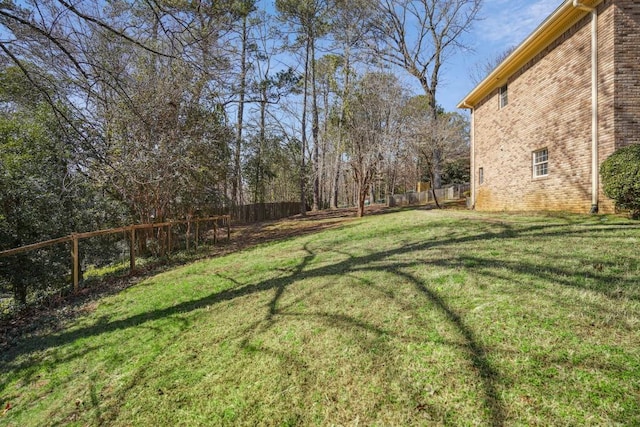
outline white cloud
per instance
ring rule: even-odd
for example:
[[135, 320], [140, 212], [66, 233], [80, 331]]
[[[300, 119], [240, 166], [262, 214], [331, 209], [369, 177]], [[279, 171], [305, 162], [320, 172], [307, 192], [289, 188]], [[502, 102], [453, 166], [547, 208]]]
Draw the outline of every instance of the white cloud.
[[523, 1], [501, 0], [486, 0], [482, 14], [484, 19], [479, 22], [475, 32], [478, 36], [477, 43], [488, 43], [495, 46], [500, 51], [520, 43], [552, 13], [562, 2], [558, 0], [543, 0]]
[[454, 110], [457, 104], [475, 85], [470, 76], [479, 65], [491, 60], [503, 52], [508, 48], [519, 44], [562, 4], [562, 0], [485, 0], [481, 14], [482, 20], [476, 22], [464, 42], [471, 50], [464, 50], [456, 53], [445, 65], [445, 70], [441, 77], [438, 98], [438, 102], [448, 110]]

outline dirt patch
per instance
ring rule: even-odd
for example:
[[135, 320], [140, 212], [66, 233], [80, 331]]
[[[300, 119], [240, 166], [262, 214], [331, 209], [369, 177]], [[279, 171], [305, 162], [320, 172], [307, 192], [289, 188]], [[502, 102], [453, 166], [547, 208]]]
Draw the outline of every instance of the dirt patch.
[[231, 240], [223, 252], [233, 252], [268, 242], [280, 240], [311, 234], [335, 227], [355, 218], [355, 209], [339, 209], [337, 210], [331, 210], [312, 212], [308, 212], [305, 216], [297, 215], [280, 220], [268, 221], [246, 225], [232, 225]]

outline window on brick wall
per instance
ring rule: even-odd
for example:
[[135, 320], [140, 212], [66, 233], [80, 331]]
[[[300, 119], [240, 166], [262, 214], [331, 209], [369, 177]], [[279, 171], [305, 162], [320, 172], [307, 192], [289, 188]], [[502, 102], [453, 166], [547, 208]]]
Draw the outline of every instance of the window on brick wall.
[[484, 180], [484, 174], [483, 167], [480, 167], [479, 170], [479, 184], [483, 184]]
[[504, 86], [500, 87], [499, 95], [500, 103], [500, 108], [504, 108], [508, 103], [508, 88], [506, 84]]
[[549, 171], [548, 168], [549, 158], [548, 153], [548, 149], [544, 148], [533, 152], [533, 177], [535, 178], [547, 176]]

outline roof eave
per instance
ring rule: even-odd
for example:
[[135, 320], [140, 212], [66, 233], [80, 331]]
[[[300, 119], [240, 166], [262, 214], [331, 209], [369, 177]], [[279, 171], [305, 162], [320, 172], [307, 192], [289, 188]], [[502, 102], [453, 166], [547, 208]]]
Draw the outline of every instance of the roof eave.
[[[515, 73], [524, 65], [564, 33], [568, 29], [590, 12], [574, 6], [572, 0], [566, 0], [541, 24], [509, 55], [483, 80], [458, 104], [457, 108], [473, 108], [486, 96], [499, 87], [505, 84], [509, 77]], [[603, 0], [585, 0], [581, 3], [594, 8]]]

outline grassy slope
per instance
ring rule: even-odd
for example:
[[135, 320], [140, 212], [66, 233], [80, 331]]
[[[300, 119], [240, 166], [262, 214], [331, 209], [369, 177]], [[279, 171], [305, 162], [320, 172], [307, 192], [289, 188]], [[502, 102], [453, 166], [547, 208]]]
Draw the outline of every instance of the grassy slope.
[[0, 404], [12, 404], [0, 423], [19, 426], [50, 424], [167, 425], [324, 425], [328, 424], [397, 425], [452, 424], [565, 425], [640, 424], [640, 225], [616, 218], [488, 216], [466, 212], [438, 212], [417, 210], [350, 220], [338, 228], [261, 246], [219, 258], [202, 261], [158, 275], [118, 295], [102, 299], [88, 314], [57, 333], [29, 337], [0, 360]]

